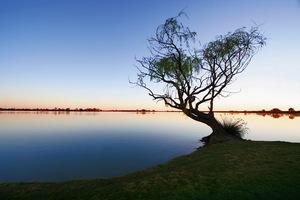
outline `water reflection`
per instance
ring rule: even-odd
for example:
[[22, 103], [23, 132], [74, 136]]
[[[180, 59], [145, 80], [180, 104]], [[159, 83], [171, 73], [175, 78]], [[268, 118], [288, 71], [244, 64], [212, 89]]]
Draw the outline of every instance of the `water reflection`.
[[[134, 113], [69, 113], [49, 112], [45, 113], [27, 112], [10, 112], [0, 114], [0, 182], [23, 181], [44, 181], [74, 179], [84, 179], [98, 177], [110, 177], [125, 174], [166, 162], [177, 156], [189, 153], [193, 151], [200, 146], [198, 139], [206, 134], [208, 128], [186, 119], [179, 113], [175, 114], [171, 113], [138, 115]], [[185, 121], [187, 123], [179, 123]]]
[[257, 115], [265, 117], [265, 116], [269, 116], [273, 118], [280, 118], [286, 116], [290, 119], [295, 119], [296, 117], [300, 117], [300, 114], [295, 114], [279, 113], [256, 113]]
[[[179, 113], [127, 113], [71, 112], [55, 111], [57, 112], [0, 112], [0, 182], [25, 181], [45, 181], [75, 179], [85, 179], [99, 177], [110, 177], [125, 174], [166, 162], [177, 156], [190, 153], [200, 146], [199, 139], [210, 134], [211, 130], [205, 125], [192, 120]], [[286, 114], [278, 118], [264, 117], [254, 114], [223, 114], [217, 117], [236, 117], [244, 119], [248, 124], [251, 132], [246, 135], [246, 139], [256, 140], [300, 142], [300, 118], [295, 117], [292, 121]]]
[[300, 118], [296, 117], [291, 120], [290, 115], [286, 114], [283, 114], [279, 117], [272, 115], [260, 115], [256, 113], [239, 113], [241, 114], [233, 113], [224, 113], [219, 115], [219, 118], [225, 117], [234, 118], [240, 118], [244, 120], [247, 124], [248, 128], [250, 129], [250, 133], [246, 135], [246, 139], [256, 140], [271, 141], [277, 141], [296, 142], [300, 142]]

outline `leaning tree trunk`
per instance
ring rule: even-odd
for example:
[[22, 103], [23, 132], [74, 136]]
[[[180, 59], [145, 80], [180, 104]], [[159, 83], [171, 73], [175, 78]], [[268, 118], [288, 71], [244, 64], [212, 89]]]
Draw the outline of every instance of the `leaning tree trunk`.
[[207, 136], [202, 138], [201, 141], [206, 145], [208, 145], [216, 143], [220, 143], [228, 140], [232, 138], [230, 136], [229, 134], [219, 122], [215, 119], [214, 115], [211, 114], [208, 119], [209, 120], [205, 120], [205, 122], [202, 122], [209, 126], [212, 130], [212, 132], [211, 134]]
[[220, 122], [218, 122], [214, 116], [213, 112], [206, 114], [208, 113], [204, 113], [197, 110], [186, 110], [183, 112], [191, 118], [199, 122], [201, 122], [207, 125], [212, 129], [212, 133], [211, 134], [207, 136], [202, 138], [201, 141], [204, 142], [205, 145], [209, 145], [215, 143], [220, 143], [229, 140], [233, 139], [231, 135], [226, 131]]

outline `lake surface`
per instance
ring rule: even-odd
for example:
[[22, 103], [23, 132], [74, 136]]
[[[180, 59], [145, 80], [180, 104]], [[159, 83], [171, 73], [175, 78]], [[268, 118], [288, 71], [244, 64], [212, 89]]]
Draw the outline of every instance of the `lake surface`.
[[[53, 181], [73, 179], [84, 179], [110, 177], [129, 173], [167, 162], [173, 158], [181, 155], [190, 153], [203, 144], [198, 140], [210, 134], [211, 130], [205, 125], [192, 120], [179, 113], [150, 113], [146, 114], [128, 113], [102, 113], [72, 112], [0, 112], [0, 182], [31, 181]], [[250, 131], [245, 137], [247, 139], [256, 140], [300, 142], [300, 118], [285, 116], [278, 118], [273, 118], [269, 116], [217, 114], [217, 118], [241, 118], [248, 123], [247, 125]]]

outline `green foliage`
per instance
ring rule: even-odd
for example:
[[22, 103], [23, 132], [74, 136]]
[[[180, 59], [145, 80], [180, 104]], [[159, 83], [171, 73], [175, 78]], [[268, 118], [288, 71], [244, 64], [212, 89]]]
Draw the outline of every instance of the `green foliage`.
[[172, 80], [178, 87], [184, 84], [184, 81], [191, 82], [192, 75], [195, 75], [195, 73], [199, 72], [199, 67], [195, 58], [186, 54], [187, 49], [191, 43], [195, 41], [196, 32], [192, 32], [188, 27], [186, 27], [180, 22], [178, 20], [179, 17], [186, 14], [184, 12], [180, 12], [176, 17], [173, 17], [166, 20], [165, 23], [159, 26], [156, 31], [156, 38], [149, 39], [152, 49], [156, 54], [149, 58], [144, 57], [142, 62], [148, 66], [150, 81], [162, 82], [166, 82], [166, 80]]
[[243, 28], [237, 29], [234, 33], [229, 32], [229, 33], [223, 36], [218, 36], [215, 41], [213, 41], [207, 44], [202, 51], [203, 58], [207, 60], [211, 60], [216, 59], [220, 62], [223, 58], [226, 61], [237, 59], [236, 55], [242, 52], [244, 55], [251, 56], [256, 53], [258, 49], [265, 45], [266, 38], [260, 34], [257, 27], [252, 27], [248, 32], [244, 26]]
[[[178, 19], [183, 15], [188, 16], [182, 10], [177, 16], [170, 18], [167, 19], [164, 24], [161, 25], [157, 28], [156, 33], [157, 41], [161, 41], [168, 45], [169, 44], [177, 44], [178, 42], [178, 47], [186, 46], [189, 47], [190, 40], [191, 41], [195, 41], [195, 37], [197, 34], [196, 32], [192, 32], [189, 28], [184, 26]], [[150, 42], [152, 41], [151, 39]]]
[[248, 124], [244, 121], [245, 120], [238, 118], [239, 119], [235, 119], [231, 118], [232, 119], [222, 119], [221, 124], [227, 133], [231, 135], [236, 138], [242, 139], [244, 136], [249, 130], [246, 125]]
[[167, 80], [160, 77], [164, 77], [170, 79], [172, 78], [173, 81], [179, 85], [183, 84], [183, 83], [185, 79], [189, 82], [191, 82], [192, 78], [192, 76], [199, 72], [199, 67], [196, 63], [195, 59], [191, 57], [187, 56], [181, 58], [181, 62], [176, 62], [176, 58], [171, 57], [158, 59], [153, 62], [153, 65], [150, 65], [150, 80], [156, 79], [156, 82]]

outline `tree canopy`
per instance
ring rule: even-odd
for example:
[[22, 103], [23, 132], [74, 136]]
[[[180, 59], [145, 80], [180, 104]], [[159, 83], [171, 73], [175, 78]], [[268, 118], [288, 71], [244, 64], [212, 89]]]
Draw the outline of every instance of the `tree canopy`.
[[[148, 90], [151, 97], [155, 100], [162, 100], [167, 105], [173, 108], [181, 110], [195, 120], [203, 122], [207, 124], [208, 115], [213, 116], [213, 107], [214, 99], [218, 96], [227, 96], [228, 92], [223, 90], [234, 81], [236, 76], [245, 70], [252, 58], [265, 43], [266, 39], [259, 31], [257, 25], [247, 30], [245, 26], [225, 35], [217, 36], [215, 40], [201, 46], [199, 42], [198, 49], [194, 47], [198, 44], [196, 41], [196, 32], [191, 31], [189, 28], [184, 26], [179, 20], [181, 16], [186, 16], [185, 12], [180, 12], [177, 16], [167, 19], [164, 23], [157, 27], [155, 36], [148, 39], [151, 56], [136, 61], [141, 65], [138, 68], [138, 78], [135, 84]], [[146, 80], [157, 83], [164, 83], [164, 93], [157, 93], [148, 87]], [[199, 106], [204, 103], [209, 103], [209, 114], [204, 113], [199, 111]], [[212, 127], [216, 125], [209, 125]]]

